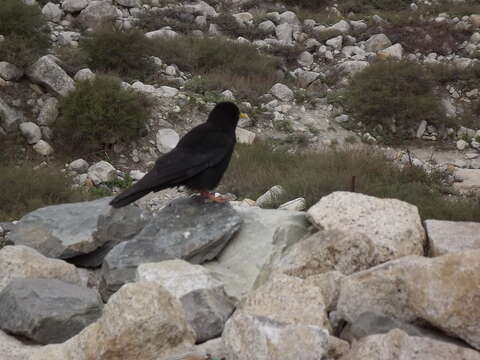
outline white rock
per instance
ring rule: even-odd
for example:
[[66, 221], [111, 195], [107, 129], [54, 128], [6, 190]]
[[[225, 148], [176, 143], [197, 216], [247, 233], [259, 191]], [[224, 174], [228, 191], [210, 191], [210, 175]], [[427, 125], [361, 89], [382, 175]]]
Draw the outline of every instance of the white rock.
[[303, 51], [305, 52], [302, 52], [297, 60], [300, 65], [306, 67], [310, 67], [313, 63], [314, 59], [313, 55], [309, 52], [307, 51]]
[[386, 48], [387, 48], [392, 45], [392, 44], [389, 38], [384, 34], [377, 34], [372, 36], [366, 41], [365, 45], [366, 51], [371, 52], [377, 52]]
[[294, 94], [292, 90], [287, 86], [283, 84], [279, 83], [277, 83], [269, 90], [269, 94], [270, 93], [277, 98], [282, 101], [287, 102], [292, 101], [294, 98]]
[[429, 241], [429, 254], [433, 257], [440, 256], [452, 252], [456, 252], [471, 249], [480, 249], [480, 223], [474, 222], [458, 222], [452, 221], [426, 220], [425, 225]]
[[402, 59], [403, 55], [403, 48], [401, 44], [397, 43], [385, 49], [379, 51], [379, 52], [376, 54], [382, 58], [387, 58], [398, 59], [398, 60]]
[[41, 346], [37, 345], [27, 345], [14, 337], [7, 334], [0, 329], [0, 352], [2, 359], [9, 360], [28, 360], [31, 354], [35, 351]]
[[329, 337], [327, 331], [317, 326], [311, 326], [291, 324], [275, 321], [261, 316], [246, 314], [237, 310], [234, 315], [227, 323], [222, 338], [227, 355], [228, 360], [274, 360], [278, 359], [287, 360], [308, 360], [323, 359], [328, 352], [328, 343]]
[[111, 164], [107, 162], [102, 160], [92, 165], [88, 168], [88, 175], [91, 180], [97, 185], [101, 183], [108, 182], [114, 180], [116, 176], [116, 170]]
[[36, 144], [41, 138], [41, 131], [40, 127], [36, 124], [32, 122], [24, 122], [19, 125], [19, 128], [22, 134], [26, 139], [29, 144]]
[[151, 39], [158, 38], [174, 38], [178, 36], [178, 32], [177, 34], [175, 31], [168, 29], [161, 29], [163, 30], [158, 30], [145, 33], [145, 35], [146, 37]]
[[139, 170], [132, 170], [129, 172], [129, 176], [133, 179], [137, 181], [142, 179], [142, 178], [147, 174]]
[[291, 43], [293, 39], [293, 27], [291, 24], [287, 23], [282, 23], [276, 27], [275, 32], [277, 39], [287, 44]]
[[338, 65], [338, 66], [342, 73], [349, 75], [353, 75], [363, 70], [367, 67], [368, 67], [369, 63], [366, 61], [349, 60], [342, 63]]
[[84, 173], [86, 173], [88, 170], [89, 166], [88, 162], [83, 159], [80, 158], [73, 161], [68, 165], [69, 170], [74, 171], [81, 174]]
[[80, 37], [80, 33], [72, 31], [61, 31], [57, 37], [57, 39], [58, 43], [63, 46], [72, 45], [76, 43], [78, 43], [78, 41]]
[[350, 31], [351, 27], [349, 23], [348, 22], [344, 20], [340, 20], [340, 21], [333, 25], [329, 27], [329, 29], [334, 30], [336, 30], [342, 33], [342, 34], [346, 34]]
[[85, 26], [92, 29], [96, 28], [100, 26], [104, 23], [116, 19], [119, 15], [120, 11], [108, 1], [102, 1], [90, 0], [88, 6], [82, 10], [78, 18], [78, 21]]
[[427, 127], [427, 121], [423, 120], [422, 120], [417, 130], [416, 135], [417, 138], [421, 138], [425, 132], [425, 131]]
[[160, 86], [155, 93], [162, 97], [166, 97], [169, 98], [174, 97], [178, 94], [179, 90], [175, 88], [168, 86]]
[[196, 334], [196, 338], [197, 342], [203, 342], [220, 335], [223, 329], [224, 325], [234, 308], [233, 302], [225, 295], [224, 285], [221, 281], [215, 278], [214, 273], [199, 265], [194, 265], [182, 260], [170, 260], [157, 263], [142, 264], [137, 268], [136, 281], [153, 281], [161, 285], [173, 295], [182, 305], [185, 311], [187, 320], [194, 330]]
[[281, 14], [280, 13], [279, 20], [280, 24], [287, 23], [293, 25], [299, 25], [300, 23], [300, 21], [295, 13], [291, 11], [286, 11]]
[[451, 343], [438, 341], [425, 337], [411, 336], [399, 329], [394, 329], [386, 334], [371, 335], [363, 338], [358, 341], [353, 342], [351, 351], [348, 354], [348, 360], [396, 360], [400, 359], [443, 360], [480, 360], [480, 353], [471, 349]]
[[138, 8], [142, 5], [140, 0], [116, 0], [117, 4], [118, 4], [125, 7], [132, 8]]
[[381, 199], [358, 193], [342, 192], [335, 192], [324, 197], [316, 204], [309, 209], [307, 214], [312, 223], [321, 230], [334, 230], [353, 234], [363, 237], [377, 248], [376, 260], [380, 263], [391, 259], [409, 255], [423, 255], [423, 249], [426, 238], [417, 207], [402, 201], [394, 199]]
[[286, 194], [286, 192], [284, 188], [279, 185], [275, 185], [257, 199], [256, 202], [257, 206], [261, 207], [265, 207], [273, 205], [271, 204], [276, 201]]
[[79, 81], [94, 80], [95, 78], [95, 74], [88, 68], [87, 68], [79, 70], [75, 75], [74, 78], [75, 81]]
[[350, 24], [353, 28], [354, 32], [361, 32], [367, 29], [368, 27], [368, 25], [363, 21], [350, 21]]
[[62, 9], [67, 12], [72, 13], [78, 12], [82, 10], [88, 6], [88, 0], [64, 0], [62, 4]]
[[272, 21], [268, 20], [261, 22], [258, 26], [259, 30], [266, 33], [266, 34], [270, 34], [274, 32], [275, 32], [275, 25]]
[[207, 3], [203, 1], [200, 0], [193, 4], [184, 5], [183, 8], [188, 12], [192, 12], [195, 14], [200, 14], [204, 16], [211, 17], [215, 17], [218, 15], [215, 9]]
[[267, 317], [273, 320], [293, 324], [311, 325], [326, 329], [330, 329], [330, 325], [326, 311], [326, 305], [320, 288], [298, 278], [282, 274], [278, 274], [270, 278], [268, 282], [260, 286], [249, 294], [241, 303], [239, 308], [243, 313], [254, 315]]
[[333, 47], [336, 50], [340, 50], [342, 47], [343, 41], [343, 37], [344, 36], [340, 35], [339, 36], [332, 38], [326, 41], [326, 45]]
[[37, 123], [40, 125], [45, 126], [49, 126], [55, 122], [57, 118], [59, 113], [58, 108], [58, 101], [57, 99], [53, 97], [49, 97], [44, 103], [37, 118]]
[[53, 154], [54, 150], [51, 146], [50, 144], [43, 140], [39, 140], [33, 147], [34, 150], [41, 155], [46, 156]]
[[410, 256], [388, 262], [371, 269], [354, 274], [342, 279], [340, 294], [337, 307], [338, 316], [351, 324], [363, 313], [368, 312], [379, 313], [406, 322], [426, 323], [447, 333], [452, 334], [464, 340], [477, 349], [480, 349], [480, 314], [477, 310], [480, 291], [480, 250], [469, 250], [465, 251], [449, 253], [445, 255], [433, 258]]
[[42, 14], [49, 20], [54, 22], [58, 22], [61, 20], [63, 13], [59, 6], [59, 5], [49, 2], [42, 8]]
[[178, 134], [175, 130], [166, 128], [166, 129], [159, 129], [156, 135], [156, 142], [157, 148], [160, 152], [161, 153], [166, 153], [170, 151], [174, 148], [175, 148], [178, 143], [180, 139], [179, 135]]
[[456, 142], [456, 146], [458, 150], [462, 151], [469, 147], [468, 141], [467, 143], [465, 140], [461, 139]]
[[194, 333], [185, 320], [185, 314], [179, 302], [166, 290], [155, 282], [128, 283], [111, 297], [105, 306], [101, 318], [78, 334], [64, 343], [44, 346], [28, 360], [111, 360], [164, 359], [171, 355], [184, 351], [193, 345], [195, 340]]
[[236, 139], [238, 143], [247, 144], [253, 144], [253, 143], [255, 139], [256, 135], [254, 132], [238, 127], [236, 129]]
[[283, 210], [304, 211], [306, 208], [306, 200], [303, 198], [299, 198], [292, 200], [285, 203], [279, 206], [279, 210]]
[[0, 78], [1, 78], [7, 81], [15, 81], [19, 79], [23, 76], [23, 70], [14, 65], [4, 61], [0, 61]]
[[70, 91], [74, 89], [75, 85], [74, 81], [55, 61], [54, 57], [47, 55], [42, 57], [27, 69], [27, 74], [33, 82], [35, 82], [45, 86], [49, 89], [60, 95], [65, 96]]

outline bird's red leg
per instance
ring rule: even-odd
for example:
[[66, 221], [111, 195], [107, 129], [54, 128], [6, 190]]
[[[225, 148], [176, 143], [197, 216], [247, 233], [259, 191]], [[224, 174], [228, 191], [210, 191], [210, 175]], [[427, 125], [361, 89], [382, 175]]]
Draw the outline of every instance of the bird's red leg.
[[225, 203], [226, 201], [227, 200], [220, 196], [218, 196], [218, 197], [208, 191], [201, 191], [200, 194], [200, 196], [205, 198], [211, 201], [219, 203]]

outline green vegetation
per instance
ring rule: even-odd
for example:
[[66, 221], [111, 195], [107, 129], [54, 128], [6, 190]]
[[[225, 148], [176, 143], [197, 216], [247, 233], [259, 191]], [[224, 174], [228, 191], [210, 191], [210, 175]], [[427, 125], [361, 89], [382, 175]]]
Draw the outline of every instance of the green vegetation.
[[118, 79], [103, 75], [97, 75], [94, 81], [88, 81], [78, 82], [75, 89], [61, 100], [61, 116], [55, 124], [56, 143], [59, 147], [70, 153], [86, 155], [108, 149], [109, 145], [121, 141], [126, 142], [136, 139], [143, 134], [149, 115], [149, 102], [145, 96], [140, 93], [124, 89]]
[[[321, 152], [304, 152], [292, 153], [286, 148], [275, 147], [274, 145], [260, 142], [253, 145], [237, 145], [232, 161], [222, 182], [222, 190], [231, 192], [242, 198], [256, 198], [274, 185], [280, 185], [286, 189], [287, 195], [279, 199], [275, 205], [299, 197], [304, 197], [307, 201], [307, 206], [313, 205], [322, 197], [334, 191], [351, 191], [352, 176], [356, 176], [356, 191], [362, 193], [383, 198], [396, 198], [408, 202], [417, 206], [423, 219], [435, 219], [477, 221], [480, 216], [480, 202], [478, 198], [449, 198], [444, 195], [445, 187], [442, 183], [442, 176], [437, 173], [428, 174], [418, 167], [398, 167], [382, 153], [369, 147], [346, 149], [329, 148]], [[243, 181], [246, 173], [249, 181]]]
[[177, 37], [173, 39], [154, 39], [155, 54], [167, 63], [174, 63], [181, 69], [198, 76], [190, 86], [190, 88], [202, 93], [214, 90], [221, 91], [228, 89], [232, 90], [237, 98], [257, 101], [259, 96], [263, 95], [273, 86], [277, 79], [276, 71], [279, 62], [276, 58], [259, 53], [253, 45], [235, 42], [220, 38], [192, 37]]
[[344, 95], [343, 100], [348, 109], [352, 112], [356, 119], [362, 121], [368, 128], [373, 128], [380, 124], [387, 128], [394, 123], [400, 133], [418, 125], [421, 120], [425, 120], [431, 124], [441, 125], [446, 121], [440, 99], [434, 92], [434, 82], [428, 72], [421, 65], [406, 61], [377, 61], [353, 77]]
[[333, 2], [330, 0], [281, 0], [281, 3], [285, 4], [287, 6], [293, 6], [305, 9], [312, 10], [322, 10], [327, 6], [331, 4]]
[[115, 73], [123, 78], [130, 79], [144, 80], [153, 74], [155, 70], [155, 66], [153, 62], [150, 58], [151, 52], [151, 41], [144, 36], [143, 32], [137, 29], [121, 30], [111, 25], [106, 25], [80, 39], [80, 48], [86, 53], [88, 66], [93, 70], [108, 73]]
[[85, 199], [85, 195], [78, 190], [72, 189], [72, 180], [58, 169], [49, 167], [34, 169], [32, 164], [26, 163], [20, 167], [16, 167], [12, 165], [6, 165], [0, 166], [0, 188], [9, 190], [0, 192], [0, 201], [2, 205], [0, 208], [0, 221], [9, 221], [16, 220], [27, 213], [41, 207], [61, 203], [80, 201]]
[[0, 34], [5, 35], [5, 40], [0, 43], [0, 59], [14, 64], [20, 67], [25, 67], [33, 63], [41, 56], [45, 54], [50, 45], [49, 30], [46, 25], [46, 21], [37, 5], [27, 5], [21, 0], [3, 0], [1, 5], [0, 18]]
[[403, 10], [408, 8], [411, 2], [410, 0], [346, 0], [339, 3], [339, 8], [342, 13], [347, 14], [350, 12], [359, 13], [368, 13], [374, 11], [398, 11]]

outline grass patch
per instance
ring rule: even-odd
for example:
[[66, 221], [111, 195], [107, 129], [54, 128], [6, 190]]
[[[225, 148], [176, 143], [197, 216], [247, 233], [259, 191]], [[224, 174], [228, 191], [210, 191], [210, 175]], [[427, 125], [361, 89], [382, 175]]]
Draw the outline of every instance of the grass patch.
[[8, 165], [0, 166], [0, 188], [9, 190], [0, 192], [0, 201], [2, 205], [0, 208], [0, 221], [10, 221], [18, 219], [27, 213], [41, 207], [62, 203], [67, 203], [85, 200], [85, 194], [78, 190], [72, 188], [72, 179], [68, 177], [57, 168], [51, 168], [47, 167], [34, 170], [32, 165], [27, 163], [19, 167]]
[[[275, 205], [299, 197], [305, 197], [308, 206], [312, 206], [322, 197], [334, 191], [351, 191], [352, 176], [356, 176], [356, 191], [362, 193], [383, 198], [394, 198], [406, 201], [417, 206], [423, 219], [433, 219], [477, 221], [480, 215], [480, 203], [477, 199], [459, 198], [453, 201], [443, 195], [444, 186], [438, 173], [428, 174], [418, 167], [409, 167], [400, 168], [393, 164], [383, 153], [369, 147], [349, 149], [327, 149], [321, 152], [302, 152], [292, 153], [286, 148], [276, 148], [272, 144], [260, 142], [253, 145], [237, 145], [231, 164], [222, 181], [222, 189], [233, 193], [242, 198], [256, 199], [273, 185], [280, 185], [285, 188], [287, 195], [283, 198], [278, 199]], [[249, 178], [245, 182], [245, 173]]]
[[21, 67], [25, 67], [32, 64], [41, 56], [45, 54], [50, 45], [49, 32], [46, 21], [37, 5], [27, 5], [21, 0], [3, 0], [1, 5], [0, 18], [0, 34], [5, 35], [5, 40], [0, 43], [0, 59], [11, 63]]
[[145, 129], [145, 125], [149, 117], [149, 102], [145, 96], [132, 90], [123, 89], [119, 79], [104, 75], [97, 75], [94, 81], [86, 81], [78, 82], [75, 89], [62, 99], [60, 104], [61, 115], [54, 126], [57, 145], [69, 153], [79, 155], [86, 155], [107, 149], [116, 142], [128, 142], [141, 136]]
[[411, 128], [417, 126], [420, 121], [425, 120], [431, 124], [439, 125], [445, 123], [446, 119], [439, 97], [434, 93], [434, 82], [429, 73], [421, 65], [406, 61], [377, 61], [354, 76], [346, 90], [343, 100], [348, 109], [352, 112], [356, 119], [361, 121], [370, 128], [374, 128], [379, 124], [388, 128], [394, 123], [401, 134]]
[[161, 58], [164, 62], [177, 64], [183, 71], [187, 71], [197, 76], [196, 83], [188, 85], [199, 92], [232, 90], [237, 98], [255, 101], [272, 87], [277, 80], [276, 70], [280, 61], [272, 56], [263, 55], [252, 45], [219, 38], [194, 37], [186, 36], [173, 39], [155, 39], [155, 55]]
[[356, 13], [368, 13], [378, 11], [398, 11], [403, 10], [408, 8], [411, 2], [410, 0], [346, 0], [339, 3], [339, 9], [342, 13], [347, 14], [351, 12]]
[[143, 32], [137, 29], [121, 30], [114, 26], [110, 25], [104, 25], [104, 26], [80, 39], [80, 48], [86, 53], [87, 63], [92, 70], [108, 73], [114, 73], [124, 78], [132, 80], [144, 80], [153, 75], [156, 68], [150, 57], [152, 49], [150, 40], [144, 36]]

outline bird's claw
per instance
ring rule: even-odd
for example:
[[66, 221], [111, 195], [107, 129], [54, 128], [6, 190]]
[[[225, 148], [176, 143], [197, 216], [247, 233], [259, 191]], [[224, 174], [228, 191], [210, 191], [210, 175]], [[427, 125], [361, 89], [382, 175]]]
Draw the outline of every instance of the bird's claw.
[[227, 200], [224, 198], [220, 196], [214, 196], [216, 195], [206, 191], [200, 193], [201, 196], [213, 202], [220, 203], [225, 203]]

